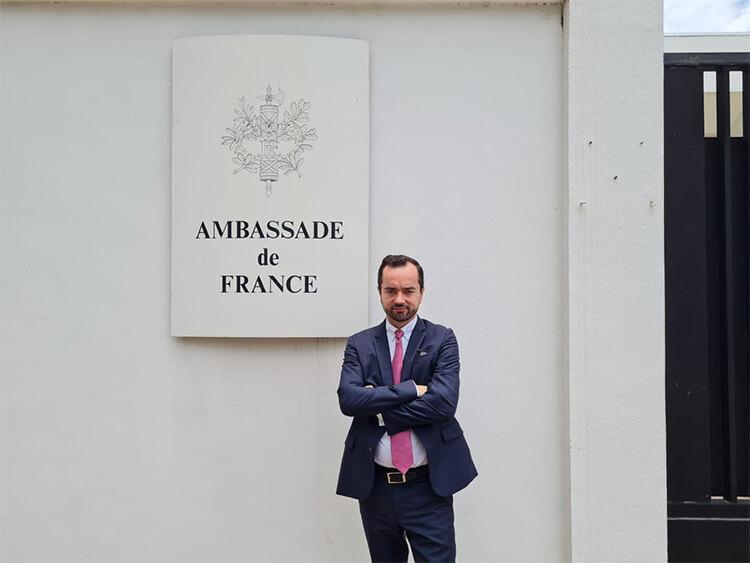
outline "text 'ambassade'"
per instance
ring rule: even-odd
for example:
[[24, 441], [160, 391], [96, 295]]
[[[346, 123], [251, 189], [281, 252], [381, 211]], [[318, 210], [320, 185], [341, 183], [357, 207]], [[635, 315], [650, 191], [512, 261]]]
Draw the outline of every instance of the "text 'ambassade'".
[[267, 220], [264, 225], [259, 221], [252, 222], [244, 220], [238, 220], [220, 221], [214, 220], [207, 222], [203, 220], [197, 230], [196, 239], [307, 239], [317, 240], [324, 239], [340, 240], [344, 238], [343, 229], [343, 222], [314, 220], [310, 222], [289, 220]]

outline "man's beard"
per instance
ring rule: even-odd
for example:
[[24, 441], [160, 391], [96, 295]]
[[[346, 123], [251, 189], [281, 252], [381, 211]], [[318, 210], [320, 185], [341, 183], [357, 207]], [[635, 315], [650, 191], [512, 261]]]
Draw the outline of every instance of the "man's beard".
[[398, 309], [392, 307], [386, 311], [387, 316], [393, 320], [400, 322], [406, 321], [411, 319], [417, 312], [418, 308], [410, 308], [408, 306]]

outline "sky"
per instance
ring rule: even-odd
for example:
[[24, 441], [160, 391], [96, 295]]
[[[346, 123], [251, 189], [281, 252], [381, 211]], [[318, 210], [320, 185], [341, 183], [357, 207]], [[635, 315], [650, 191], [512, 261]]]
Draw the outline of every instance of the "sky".
[[750, 0], [664, 0], [664, 33], [672, 33], [750, 32]]

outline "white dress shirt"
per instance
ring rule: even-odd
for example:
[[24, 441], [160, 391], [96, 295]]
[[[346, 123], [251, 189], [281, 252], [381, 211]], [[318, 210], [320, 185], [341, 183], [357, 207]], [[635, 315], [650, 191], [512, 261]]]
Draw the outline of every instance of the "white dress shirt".
[[[379, 442], [375, 449], [374, 457], [375, 463], [382, 466], [392, 468], [394, 467], [391, 456], [391, 439], [387, 432], [385, 432]], [[411, 467], [416, 467], [428, 464], [426, 449], [413, 431], [409, 430], [410, 434], [413, 456], [413, 463]], [[405, 361], [406, 352], [410, 338], [417, 322], [418, 318], [416, 315], [408, 324], [401, 328], [403, 335], [401, 339], [404, 357]], [[385, 325], [391, 360], [392, 362], [395, 352], [396, 341], [395, 332], [397, 329], [387, 319]], [[378, 415], [379, 420], [382, 426], [382, 416]]]

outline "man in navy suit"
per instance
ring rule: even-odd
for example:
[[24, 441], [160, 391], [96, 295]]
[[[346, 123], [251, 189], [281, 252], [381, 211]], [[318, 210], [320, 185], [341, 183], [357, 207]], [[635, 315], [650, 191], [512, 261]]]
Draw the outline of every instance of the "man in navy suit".
[[424, 271], [415, 259], [401, 255], [387, 255], [378, 270], [378, 290], [386, 317], [385, 322], [351, 336], [346, 346], [338, 391], [340, 407], [344, 415], [354, 417], [345, 444], [336, 494], [359, 499], [361, 516], [372, 562], [406, 562], [410, 546], [416, 562], [455, 561], [456, 553], [452, 495], [469, 484], [477, 474], [462, 430], [455, 416], [459, 393], [459, 358], [457, 341], [451, 329], [430, 322], [416, 315], [424, 293]]

